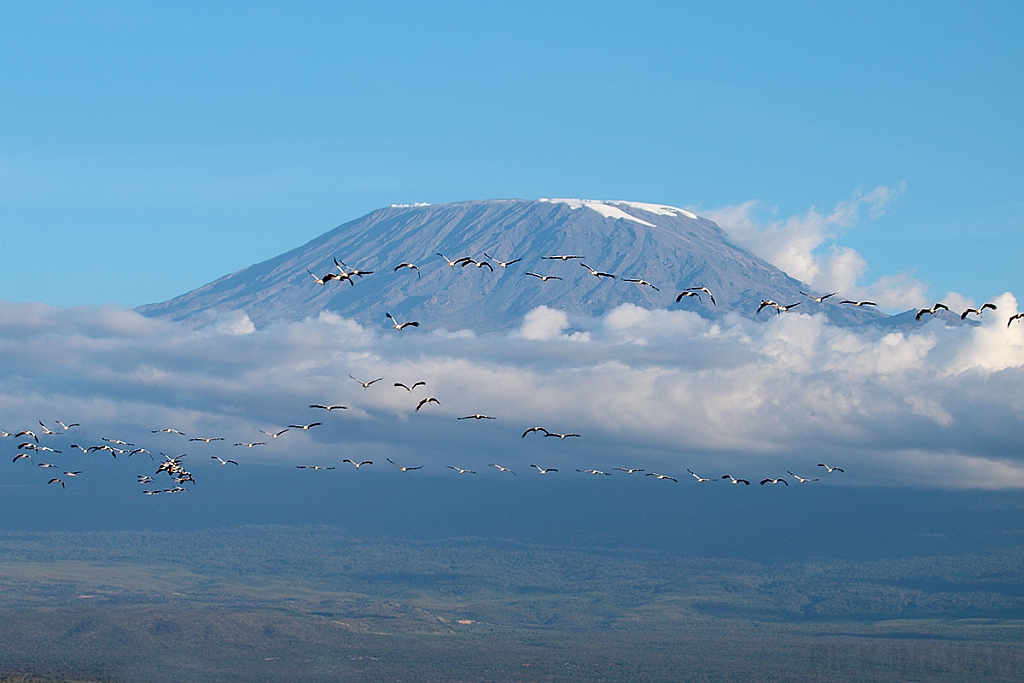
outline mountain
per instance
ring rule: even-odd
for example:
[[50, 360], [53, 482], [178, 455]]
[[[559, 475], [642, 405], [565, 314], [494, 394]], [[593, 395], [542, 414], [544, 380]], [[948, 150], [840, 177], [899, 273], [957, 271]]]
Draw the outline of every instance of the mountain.
[[[812, 291], [769, 263], [728, 242], [724, 233], [715, 223], [679, 208], [634, 202], [544, 199], [471, 201], [437, 205], [392, 205], [340, 226], [291, 251], [222, 278], [169, 301], [139, 307], [141, 313], [201, 326], [220, 312], [243, 309], [257, 327], [281, 320], [300, 320], [328, 310], [370, 325], [390, 325], [384, 314], [390, 312], [399, 320], [418, 320], [424, 328], [506, 330], [518, 326], [526, 312], [541, 305], [566, 311], [570, 316], [596, 316], [626, 302], [645, 307], [692, 310], [712, 319], [733, 311], [748, 317], [767, 319], [774, 314], [769, 310], [754, 314], [762, 298], [785, 304], [801, 302], [801, 310], [825, 310], [833, 322], [847, 324], [886, 320], [885, 314], [871, 309], [837, 305], [838, 296], [819, 305], [799, 293]], [[335, 257], [351, 268], [374, 271], [372, 275], [318, 285], [306, 270], [321, 276], [336, 269]], [[467, 255], [483, 261], [485, 252], [498, 260], [523, 259], [504, 268], [492, 261], [493, 270], [472, 265], [450, 267], [438, 252], [453, 260]], [[716, 306], [705, 296], [674, 301], [681, 289], [705, 285], [715, 294]], [[593, 277], [580, 263], [617, 275], [617, 279]], [[541, 257], [564, 254], [584, 256], [577, 260], [545, 260]], [[660, 289], [624, 282], [623, 278], [642, 278]], [[419, 272], [394, 268], [403, 261], [418, 264]], [[525, 273], [530, 272], [563, 278], [544, 282]]]

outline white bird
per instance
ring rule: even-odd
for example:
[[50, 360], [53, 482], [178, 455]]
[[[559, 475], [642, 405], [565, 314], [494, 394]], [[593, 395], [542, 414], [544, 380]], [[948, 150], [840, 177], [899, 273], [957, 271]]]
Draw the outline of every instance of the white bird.
[[193, 441], [198, 442], [210, 443], [214, 441], [222, 441], [226, 440], [222, 437], [195, 437], [188, 440], [191, 442]]
[[580, 434], [573, 433], [569, 433], [563, 434], [552, 432], [545, 431], [544, 437], [556, 437], [562, 439], [573, 437], [580, 437]]
[[83, 453], [89, 453], [88, 449], [77, 444], [71, 444], [71, 448], [77, 449], [81, 451]]
[[137, 453], [145, 453], [149, 455], [153, 460], [151, 452], [144, 448], [136, 448], [128, 453], [129, 458], [130, 457]]
[[660, 480], [669, 480], [678, 483], [677, 479], [674, 478], [667, 475], [652, 472], [645, 475], [646, 476], [653, 476]]
[[171, 433], [180, 435], [185, 436], [184, 432], [171, 428], [164, 428], [166, 429], [151, 430], [152, 433]]
[[144, 495], [158, 495], [162, 492], [159, 490], [145, 490], [143, 491]]
[[25, 436], [31, 436], [37, 444], [39, 442], [38, 437], [35, 433], [30, 430], [24, 430], [13, 435], [16, 437]]
[[63, 480], [59, 478], [53, 478], [47, 482], [49, 483], [47, 484], [59, 483], [61, 483], [60, 484], [62, 488], [66, 488]]
[[770, 300], [762, 300], [760, 304], [755, 313], [756, 314], [766, 307], [778, 308], [779, 304], [775, 301], [768, 299]]
[[688, 472], [700, 483], [716, 481], [713, 479], [702, 478], [691, 470], [687, 468], [687, 472]]
[[276, 439], [284, 433], [290, 430], [286, 428], [274, 433], [263, 430], [258, 430], [262, 433], [266, 434], [272, 438]]
[[236, 447], [242, 446], [250, 448], [260, 445], [266, 445], [265, 442], [241, 442], [233, 444]]
[[623, 282], [635, 283], [642, 286], [646, 286], [650, 287], [655, 291], [661, 291], [651, 283], [645, 280], [641, 279], [624, 278]]
[[491, 464], [488, 466], [492, 466], [498, 468], [500, 472], [509, 472], [513, 474], [513, 476], [517, 474], [509, 468], [501, 466], [502, 465], [496, 464]]
[[839, 304], [846, 304], [853, 305], [858, 307], [867, 306], [877, 306], [876, 302], [866, 301], [842, 300]]
[[984, 310], [988, 309], [997, 310], [997, 305], [987, 302], [981, 306], [977, 309], [971, 308], [967, 308], [960, 316], [961, 320], [965, 320], [968, 314], [973, 313], [981, 316]]
[[66, 431], [81, 424], [77, 423], [66, 424], [59, 420], [56, 420], [56, 423], [62, 427], [62, 429]]
[[761, 480], [760, 485], [771, 484], [776, 485], [780, 483], [788, 486], [788, 482], [782, 478], [771, 479], [773, 478], [768, 478]]
[[918, 311], [915, 317], [915, 321], [919, 321], [925, 313], [930, 314], [934, 316], [940, 309], [944, 310], [949, 311], [949, 309], [946, 305], [939, 302], [935, 302], [930, 308], [923, 308]]
[[42, 427], [44, 435], [56, 435], [59, 433], [58, 432], [48, 429], [45, 425], [45, 424], [40, 421], [39, 420], [39, 425]]
[[417, 265], [409, 262], [403, 262], [394, 268], [393, 272], [396, 272], [403, 268], [407, 268], [411, 270], [415, 270], [417, 272], [417, 276], [420, 277], [420, 270]]
[[813, 479], [809, 479], [803, 478], [795, 474], [790, 471], [787, 471], [790, 475], [797, 479], [799, 483], [807, 483], [819, 481], [817, 478]]
[[558, 470], [554, 468], [542, 468], [534, 464], [529, 465], [538, 470], [541, 475], [546, 474], [549, 472], [557, 472]]
[[539, 426], [535, 426], [528, 429], [523, 432], [522, 437], [523, 439], [528, 433], [544, 432], [546, 436], [549, 432], [544, 428]]
[[477, 261], [469, 257], [464, 257], [466, 258], [461, 259], [461, 265], [463, 268], [468, 265], [476, 265], [481, 271], [483, 266], [488, 267], [493, 273], [493, 266], [487, 261]]
[[315, 471], [324, 470], [333, 470], [336, 468], [334, 467], [323, 466], [317, 465], [311, 466], [295, 466], [299, 469], [310, 469]]
[[314, 422], [304, 425], [294, 425], [296, 424], [289, 425], [289, 428], [293, 428], [302, 430], [307, 431], [313, 427], [323, 424], [319, 422]]
[[348, 463], [354, 466], [354, 468], [358, 470], [361, 466], [366, 465], [374, 465], [373, 461], [365, 460], [357, 463], [351, 459], [345, 458], [342, 462]]
[[[125, 446], [134, 447], [136, 444], [126, 442], [122, 440], [116, 438], [112, 439], [104, 437], [101, 437], [101, 440], [121, 446]], [[191, 440], [196, 440], [195, 438]]]
[[405, 327], [419, 327], [419, 322], [411, 321], [400, 323], [389, 313], [386, 313], [386, 317], [388, 317], [392, 322], [394, 328], [401, 332]]
[[616, 467], [615, 470], [620, 471], [626, 472], [628, 474], [632, 474], [638, 472], [644, 472], [644, 469], [628, 468]]
[[38, 467], [43, 468], [57, 468], [57, 465], [48, 463], [40, 463], [39, 462]]
[[365, 382], [349, 374], [348, 376], [355, 381], [361, 385], [364, 390], [368, 389], [368, 387], [377, 382], [381, 381], [384, 378], [380, 377], [375, 379], [368, 382]]
[[403, 472], [407, 472], [417, 470], [422, 468], [422, 466], [411, 467], [405, 466], [400, 465], [396, 463], [389, 458], [386, 458], [388, 462], [394, 465], [399, 468]]
[[701, 286], [697, 287], [691, 287], [686, 289], [685, 291], [696, 292], [703, 292], [708, 295], [713, 305], [717, 305], [714, 297], [711, 291], [705, 286]]
[[408, 386], [402, 383], [394, 383], [394, 387], [400, 387], [406, 389], [410, 394], [418, 386], [426, 386], [426, 383], [423, 381], [419, 381], [410, 386]]
[[490, 256], [484, 251], [484, 256], [494, 261], [503, 269], [508, 267], [508, 266], [521, 261], [523, 259], [516, 259], [507, 262], [503, 262]]
[[310, 404], [309, 408], [321, 409], [325, 410], [329, 412], [335, 410], [343, 410], [347, 409], [347, 406], [341, 405]]
[[744, 479], [737, 479], [727, 474], [723, 475], [722, 479], [729, 479], [731, 484], [736, 485], [742, 483], [749, 486], [750, 482]]
[[542, 275], [530, 272], [526, 272], [525, 275], [534, 277], [539, 279], [543, 282], [550, 280], [562, 280], [562, 278], [558, 276]]
[[212, 459], [218, 460], [221, 465], [223, 466], [227, 464], [233, 464], [237, 466], [238, 464], [237, 462], [231, 459], [226, 460], [218, 457], [219, 456], [211, 456], [211, 460]]
[[594, 276], [600, 280], [603, 277], [611, 278], [612, 279], [616, 279], [615, 275], [608, 273], [599, 271], [581, 262], [580, 265], [588, 270], [590, 274]]
[[434, 397], [428, 397], [420, 400], [415, 409], [416, 413], [424, 406], [430, 403], [435, 403], [440, 406], [439, 400]]
[[17, 454], [16, 454], [12, 461], [12, 462], [16, 462], [20, 459], [26, 458], [31, 460], [32, 458], [31, 454], [25, 453], [19, 453]]
[[153, 482], [153, 477], [146, 475], [138, 475], [138, 484], [149, 484]]
[[580, 469], [576, 469], [577, 472], [590, 474], [593, 475], [597, 475], [612, 476], [608, 473], [595, 469], [586, 469], [582, 470]]
[[459, 420], [469, 420], [467, 419], [482, 420], [486, 419], [489, 420], [494, 420], [498, 418], [481, 414], [475, 414], [457, 418]]
[[27, 450], [35, 450], [40, 452], [44, 452], [61, 453], [61, 451], [55, 450], [51, 448], [44, 446], [33, 444], [29, 442], [20, 443], [17, 448], [20, 450], [24, 449]]
[[15, 435], [12, 433], [7, 432], [3, 430], [0, 430], [0, 438], [5, 437], [11, 437]]
[[818, 297], [809, 294], [801, 291], [799, 293], [807, 296], [818, 303], [822, 303], [824, 300], [829, 298], [837, 294], [834, 292]]
[[684, 290], [678, 294], [675, 300], [678, 304], [685, 297], [694, 297], [701, 301], [700, 293], [695, 291]]
[[548, 256], [542, 257], [542, 260], [561, 260], [564, 262], [574, 259], [582, 259], [584, 256], [576, 255], [556, 255], [552, 256]]
[[447, 264], [452, 268], [458, 265], [461, 265], [464, 260], [470, 257], [464, 257], [454, 260], [455, 261], [450, 260], [440, 252], [437, 252], [437, 255], [444, 259]]
[[453, 466], [448, 466], [448, 468], [457, 471], [458, 474], [478, 474], [474, 471]]
[[66, 476], [72, 477], [76, 477], [82, 473], [82, 471], [66, 471], [62, 473]]
[[350, 269], [346, 271], [349, 267], [344, 262], [340, 262], [337, 258], [334, 258], [334, 262], [341, 272], [341, 273], [349, 278], [354, 277], [359, 277], [361, 278], [366, 275], [373, 274], [375, 271], [366, 271], [355, 268]]
[[831, 467], [824, 463], [820, 463], [816, 466], [825, 467], [828, 473], [833, 473], [831, 472], [836, 471], [844, 473], [844, 470], [838, 467]]

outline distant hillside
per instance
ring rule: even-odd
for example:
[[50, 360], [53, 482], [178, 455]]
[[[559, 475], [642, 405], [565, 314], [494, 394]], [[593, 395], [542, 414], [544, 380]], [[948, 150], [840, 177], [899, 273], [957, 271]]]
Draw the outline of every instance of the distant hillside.
[[[345, 224], [292, 251], [244, 269], [171, 300], [139, 307], [141, 313], [202, 325], [220, 311], [243, 310], [258, 327], [278, 320], [300, 320], [328, 310], [370, 325], [388, 325], [385, 311], [401, 320], [418, 320], [424, 327], [467, 328], [479, 331], [517, 327], [525, 313], [541, 304], [566, 311], [571, 316], [596, 316], [626, 302], [645, 307], [694, 310], [707, 317], [718, 317], [730, 311], [752, 318], [762, 298], [786, 304], [802, 301], [801, 310], [825, 310], [833, 322], [845, 325], [888, 318], [876, 310], [837, 305], [838, 296], [819, 305], [799, 293], [810, 289], [767, 262], [729, 243], [717, 224], [675, 207], [627, 202], [568, 200], [489, 200], [436, 205], [394, 205]], [[355, 279], [355, 286], [335, 280], [319, 286], [305, 269], [320, 276], [335, 269], [333, 258], [374, 274]], [[484, 253], [502, 261], [522, 260], [505, 268], [492, 261], [493, 272], [486, 267], [450, 267], [436, 252], [453, 260], [466, 255], [484, 261]], [[705, 296], [674, 302], [680, 289], [705, 285], [715, 294], [716, 306]], [[593, 277], [580, 263], [617, 276], [616, 280]], [[561, 254], [582, 255], [582, 260], [554, 261], [541, 258]], [[394, 270], [402, 261], [418, 264], [420, 271]], [[624, 282], [622, 278], [641, 278], [660, 289]], [[525, 273], [530, 272], [563, 278], [544, 282]], [[758, 317], [768, 319], [772, 313], [763, 310]]]

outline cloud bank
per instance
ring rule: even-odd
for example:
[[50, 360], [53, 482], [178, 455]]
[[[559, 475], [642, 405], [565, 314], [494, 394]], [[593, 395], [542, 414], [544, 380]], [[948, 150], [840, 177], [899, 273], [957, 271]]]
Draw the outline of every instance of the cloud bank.
[[[789, 469], [803, 476], [819, 476], [818, 461], [846, 468], [845, 484], [962, 488], [1024, 488], [1024, 460], [1019, 447], [1024, 428], [1024, 323], [1005, 324], [1018, 306], [1009, 292], [995, 299], [999, 314], [988, 311], [978, 324], [948, 327], [935, 318], [909, 332], [833, 327], [820, 315], [793, 312], [761, 323], [734, 316], [711, 322], [694, 313], [620, 306], [603, 317], [570, 321], [563, 311], [541, 307], [526, 315], [519, 330], [507, 335], [479, 335], [466, 331], [369, 329], [332, 314], [256, 330], [242, 312], [232, 313], [197, 331], [116, 308], [61, 309], [38, 304], [0, 303], [0, 428], [11, 432], [54, 420], [83, 423], [75, 438], [82, 441], [118, 434], [156, 451], [181, 452], [190, 446], [150, 430], [173, 426], [189, 434], [224, 436], [224, 445], [189, 447], [224, 456], [235, 442], [272, 441], [259, 432], [317, 420], [325, 426], [305, 433], [294, 430], [264, 447], [245, 450], [245, 459], [293, 465], [313, 459], [338, 465], [343, 457], [390, 458], [438, 468], [453, 464], [487, 473], [489, 462], [502, 462], [525, 471], [532, 462], [569, 471], [576, 467], [640, 467], [686, 477], [686, 467], [712, 477], [728, 472], [749, 478], [784, 475]], [[534, 424], [584, 437], [565, 441], [520, 433]], [[326, 413], [308, 408], [310, 403], [342, 403], [350, 409]], [[365, 390], [347, 376], [385, 379]], [[455, 420], [477, 412], [499, 417], [496, 421]], [[419, 398], [435, 395], [442, 403], [414, 410]], [[412, 394], [392, 384], [427, 381]], [[0, 455], [10, 455], [14, 439], [0, 439]]]

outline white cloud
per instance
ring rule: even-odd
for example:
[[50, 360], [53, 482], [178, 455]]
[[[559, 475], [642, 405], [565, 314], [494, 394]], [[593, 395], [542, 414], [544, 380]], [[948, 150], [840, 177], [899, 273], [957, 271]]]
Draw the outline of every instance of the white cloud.
[[903, 185], [894, 190], [880, 186], [865, 194], [858, 191], [850, 200], [839, 202], [829, 213], [820, 213], [814, 206], [802, 215], [764, 222], [756, 216], [761, 204], [755, 201], [704, 212], [706, 217], [718, 223], [726, 232], [730, 240], [764, 259], [820, 292], [840, 292], [844, 297], [876, 301], [885, 310], [902, 310], [926, 305], [927, 285], [905, 272], [880, 277], [869, 283], [862, 282], [869, 269], [866, 261], [856, 250], [834, 243], [845, 231], [858, 223], [865, 212], [871, 220], [885, 214], [886, 207], [903, 192]]
[[[411, 452], [426, 464], [442, 464], [456, 452], [465, 465], [483, 469], [498, 456], [520, 465], [533, 458], [614, 467], [626, 461], [669, 472], [735, 470], [749, 477], [814, 472], [819, 461], [841, 463], [846, 483], [1024, 488], [1024, 458], [1018, 449], [1024, 430], [1024, 325], [1005, 326], [1018, 304], [1008, 293], [996, 299], [998, 315], [988, 310], [978, 325], [947, 327], [938, 318], [909, 332], [834, 327], [821, 316], [791, 313], [760, 323], [734, 315], [710, 322], [693, 313], [620, 306], [599, 319], [570, 321], [564, 312], [542, 307], [528, 313], [517, 335], [486, 335], [421, 331], [399, 335], [368, 329], [335, 314], [249, 331], [241, 315], [196, 331], [115, 308], [58, 309], [37, 304], [0, 304], [0, 412], [6, 431], [34, 426], [40, 418], [82, 422], [81, 440], [118, 433], [159, 451], [171, 438], [149, 432], [169, 425], [187, 432], [223, 435], [231, 442], [258, 440], [259, 432], [319, 418], [326, 425], [309, 433], [296, 432], [244, 457], [289, 463], [313, 456], [342, 458], [352, 447], [375, 457]], [[585, 435], [578, 441], [520, 438], [521, 430], [536, 424]], [[316, 415], [307, 405], [322, 402], [348, 404], [348, 410]], [[479, 412], [499, 417], [493, 423], [458, 422], [453, 418]], [[347, 377], [350, 373], [363, 379], [386, 378], [367, 391]], [[415, 403], [431, 394], [442, 402], [417, 413]], [[423, 380], [428, 384], [413, 394], [392, 385]], [[0, 440], [0, 449], [14, 448], [9, 440]]]

